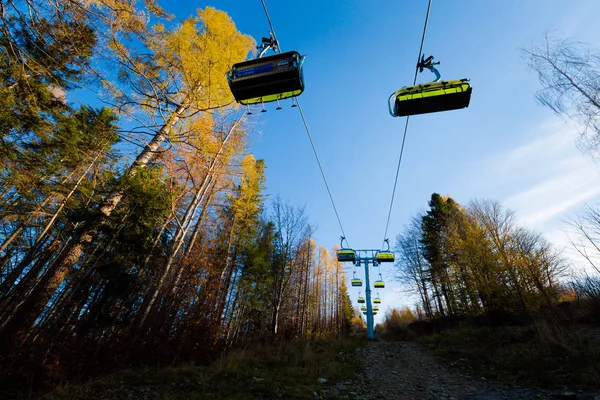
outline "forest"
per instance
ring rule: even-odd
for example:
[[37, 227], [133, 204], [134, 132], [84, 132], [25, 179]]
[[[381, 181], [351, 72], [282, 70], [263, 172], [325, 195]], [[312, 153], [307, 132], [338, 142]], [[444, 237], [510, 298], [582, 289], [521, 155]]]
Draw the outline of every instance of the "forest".
[[[272, 335], [309, 338], [333, 336], [346, 332], [352, 312], [341, 268], [329, 251], [316, 243], [303, 208], [276, 199], [267, 209], [263, 193], [265, 163], [248, 152], [246, 116], [232, 102], [225, 77], [231, 59], [244, 59], [255, 41], [238, 31], [226, 13], [207, 7], [171, 30], [160, 23], [147, 26], [148, 17], [167, 18], [158, 5], [148, 1], [144, 10], [122, 1], [91, 1], [84, 7], [71, 1], [45, 1], [3, 3], [2, 24], [1, 153], [0, 300], [0, 366], [3, 386], [56, 380], [137, 362], [210, 361], [224, 350], [250, 342], [259, 342]], [[102, 94], [102, 106], [67, 100], [68, 91], [90, 87]]]
[[429, 202], [430, 209], [423, 214], [415, 215], [412, 223], [397, 238], [398, 267], [405, 282], [415, 288], [419, 299], [417, 314], [423, 314], [424, 318], [431, 319], [435, 316], [479, 315], [485, 312], [501, 312], [534, 311], [543, 306], [551, 307], [562, 298], [570, 300], [568, 290], [562, 283], [569, 267], [558, 251], [539, 234], [518, 225], [513, 212], [504, 209], [500, 203], [489, 201], [474, 201], [466, 209], [450, 198], [434, 193]]
[[[318, 224], [311, 223], [304, 206], [265, 194], [267, 162], [252, 154], [253, 121], [233, 97], [226, 78], [232, 64], [255, 55], [257, 42], [239, 30], [226, 12], [207, 6], [188, 18], [176, 21], [154, 0], [139, 2], [124, 0], [8, 0], [0, 3], [0, 290], [0, 396], [21, 396], [32, 391], [41, 393], [68, 381], [78, 382], [127, 367], [149, 365], [210, 364], [240, 349], [277, 343], [332, 340], [364, 335], [363, 317], [349, 295], [347, 272], [336, 256], [339, 247], [327, 248], [314, 239]], [[412, 310], [390, 310], [379, 330], [401, 319], [401, 324], [488, 315], [512, 316], [579, 302], [591, 308], [586, 321], [598, 321], [600, 306], [599, 252], [600, 210], [591, 205], [572, 222], [574, 249], [592, 266], [589, 274], [577, 275], [559, 249], [537, 232], [519, 224], [514, 212], [494, 200], [475, 200], [463, 206], [448, 195], [432, 194], [426, 210], [415, 213], [408, 226], [395, 226], [395, 268], [402, 285], [417, 301]], [[568, 78], [569, 68], [589, 68], [597, 79], [599, 68], [567, 45], [530, 52], [526, 59], [543, 58], [532, 64], [547, 91], [538, 95], [541, 102], [560, 114], [567, 115], [583, 124], [589, 150], [598, 150], [598, 82], [579, 85]], [[565, 57], [573, 63], [553, 69]], [[560, 103], [571, 95], [572, 103]]]

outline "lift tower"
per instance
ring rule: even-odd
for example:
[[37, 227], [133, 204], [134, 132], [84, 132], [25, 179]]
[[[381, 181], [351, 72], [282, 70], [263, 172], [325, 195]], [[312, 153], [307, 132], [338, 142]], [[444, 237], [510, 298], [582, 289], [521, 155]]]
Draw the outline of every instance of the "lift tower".
[[[339, 262], [352, 262], [355, 268], [357, 267], [364, 266], [365, 270], [366, 299], [367, 333], [368, 339], [373, 340], [375, 339], [374, 329], [373, 308], [371, 300], [371, 287], [369, 273], [369, 266], [378, 267], [381, 262], [394, 262], [394, 255], [389, 249], [389, 243], [386, 238], [387, 250], [382, 251], [373, 249], [361, 250], [356, 250], [343, 246], [344, 237], [341, 238], [341, 249], [338, 251], [337, 258]], [[355, 276], [352, 280], [352, 286], [362, 287], [362, 281]], [[383, 288], [384, 284], [380, 273], [380, 279], [376, 281], [374, 287]]]

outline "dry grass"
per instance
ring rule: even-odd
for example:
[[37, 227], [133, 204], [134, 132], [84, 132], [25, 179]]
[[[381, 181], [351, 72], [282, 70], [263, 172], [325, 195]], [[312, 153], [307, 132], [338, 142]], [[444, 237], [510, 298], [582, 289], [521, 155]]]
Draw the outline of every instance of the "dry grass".
[[526, 386], [553, 387], [566, 386], [584, 388], [597, 388], [600, 384], [600, 329], [579, 325], [565, 326], [551, 320], [543, 319], [536, 319], [533, 324], [525, 326], [485, 327], [465, 326], [449, 330], [433, 335], [420, 338], [419, 341], [433, 350], [453, 366], [469, 370], [478, 376]]
[[[70, 399], [74, 400], [136, 398], [159, 399], [269, 399], [274, 398], [313, 399], [313, 392], [319, 393], [324, 387], [349, 378], [355, 373], [357, 366], [352, 357], [354, 350], [363, 342], [356, 340], [331, 340], [325, 341], [281, 343], [270, 346], [260, 345], [234, 351], [208, 367], [183, 366], [160, 369], [144, 369], [133, 371], [123, 371], [84, 385], [74, 386], [63, 386], [44, 398], [49, 400]], [[324, 385], [318, 382], [318, 378], [325, 378], [329, 381]]]

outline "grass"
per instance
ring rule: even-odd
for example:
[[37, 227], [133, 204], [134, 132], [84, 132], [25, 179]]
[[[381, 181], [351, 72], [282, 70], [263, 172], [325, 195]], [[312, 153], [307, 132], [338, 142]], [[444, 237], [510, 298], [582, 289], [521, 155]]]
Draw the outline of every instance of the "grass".
[[449, 362], [451, 366], [467, 370], [475, 376], [526, 386], [553, 388], [569, 386], [571, 388], [597, 388], [600, 381], [600, 329], [579, 325], [564, 326], [551, 321], [540, 319], [530, 325], [495, 327], [462, 326], [432, 335], [419, 338], [418, 341]]
[[[64, 385], [43, 398], [47, 400], [71, 399], [75, 400], [132, 398], [176, 400], [181, 399], [313, 399], [313, 392], [321, 393], [326, 386], [351, 378], [358, 367], [352, 356], [355, 350], [363, 341], [347, 339], [325, 341], [281, 343], [269, 346], [260, 345], [234, 351], [207, 367], [199, 367], [191, 365], [158, 369], [146, 368], [142, 369], [122, 371], [82, 385]], [[318, 382], [319, 377], [329, 380], [324, 384]]]

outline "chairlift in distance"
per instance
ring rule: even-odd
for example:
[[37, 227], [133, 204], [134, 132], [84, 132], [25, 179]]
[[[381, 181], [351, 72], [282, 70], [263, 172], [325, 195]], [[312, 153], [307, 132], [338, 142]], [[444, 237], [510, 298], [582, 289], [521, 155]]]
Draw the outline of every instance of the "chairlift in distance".
[[362, 285], [362, 280], [356, 276], [356, 271], [354, 271], [352, 280], [351, 281], [351, 285], [355, 287], [361, 287]]
[[442, 81], [441, 76], [435, 65], [441, 64], [438, 62], [433, 62], [434, 56], [429, 56], [426, 60], [423, 53], [417, 67], [421, 73], [424, 69], [428, 69], [436, 75], [436, 79], [434, 81], [401, 88], [392, 94], [388, 99], [389, 113], [394, 117], [399, 117], [459, 109], [469, 107], [472, 90], [469, 80], [465, 79]]
[[364, 297], [362, 297], [359, 291], [359, 296], [357, 300], [358, 301], [356, 302], [361, 304], [366, 302]]
[[385, 242], [387, 246], [387, 249], [379, 251], [376, 253], [376, 257], [377, 263], [390, 262], [394, 262], [395, 258], [394, 253], [390, 251], [389, 239], [385, 239]]
[[376, 294], [378, 295], [374, 298], [373, 303], [376, 304], [381, 304], [381, 300], [379, 294], [379, 293]]
[[340, 242], [340, 248], [337, 252], [337, 258], [338, 262], [353, 262], [353, 264], [356, 260], [356, 252], [352, 249], [348, 247], [344, 247], [344, 242], [346, 239], [342, 235]]
[[341, 249], [337, 251], [337, 260], [340, 262], [355, 262], [356, 258], [356, 255], [354, 250], [350, 249]]
[[376, 259], [378, 263], [387, 262], [394, 262], [395, 260], [394, 254], [393, 252], [385, 251], [379, 251], [376, 255]]
[[385, 286], [383, 279], [382, 281], [382, 276], [380, 272], [379, 276], [379, 280], [376, 280], [374, 283], [374, 287], [377, 288], [384, 288]]

